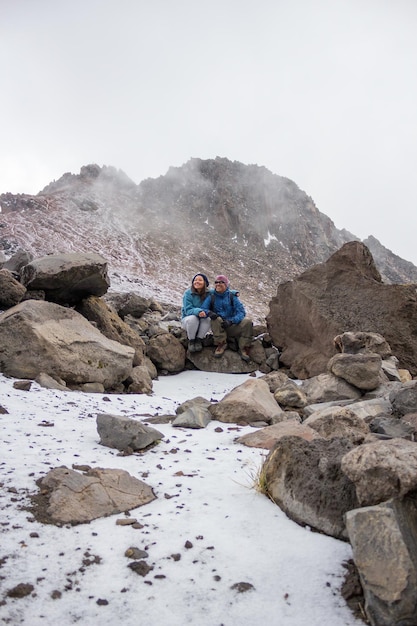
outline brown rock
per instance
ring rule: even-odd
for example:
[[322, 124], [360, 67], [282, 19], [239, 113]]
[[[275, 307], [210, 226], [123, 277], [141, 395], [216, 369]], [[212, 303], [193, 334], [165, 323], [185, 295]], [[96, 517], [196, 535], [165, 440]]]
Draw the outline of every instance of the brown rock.
[[103, 299], [96, 296], [89, 296], [82, 301], [77, 307], [77, 311], [90, 321], [94, 322], [101, 333], [111, 340], [116, 341], [124, 345], [131, 346], [135, 351], [133, 365], [138, 366], [142, 364], [144, 359], [145, 345], [141, 337], [115, 313], [110, 308]]
[[414, 284], [393, 285], [383, 284], [369, 249], [356, 240], [344, 245], [324, 263], [314, 266], [294, 280], [280, 284], [270, 304], [270, 311], [267, 317], [268, 329], [275, 345], [282, 347], [280, 362], [289, 369], [295, 377], [304, 379], [326, 371], [328, 361], [335, 353], [334, 337], [346, 331], [356, 331], [378, 333], [388, 342], [394, 355], [399, 359], [399, 368], [408, 369], [413, 375], [417, 375], [417, 336], [414, 331], [417, 326], [417, 296]]
[[309, 441], [321, 437], [317, 432], [308, 426], [299, 423], [298, 421], [291, 419], [246, 434], [236, 439], [236, 442], [251, 447], [262, 448], [271, 450], [278, 440], [285, 436], [290, 435], [297, 436]]

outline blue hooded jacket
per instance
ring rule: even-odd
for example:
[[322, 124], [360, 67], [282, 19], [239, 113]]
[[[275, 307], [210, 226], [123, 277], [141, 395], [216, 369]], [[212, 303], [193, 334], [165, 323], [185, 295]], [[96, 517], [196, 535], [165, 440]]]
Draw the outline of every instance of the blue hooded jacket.
[[224, 293], [220, 294], [214, 290], [211, 290], [209, 298], [209, 310], [210, 308], [212, 299], [214, 299], [212, 310], [224, 320], [228, 320], [234, 324], [238, 324], [245, 318], [246, 314], [245, 308], [239, 299], [234, 290], [232, 292], [228, 287]]
[[183, 318], [187, 316], [192, 315], [198, 316], [201, 311], [208, 311], [210, 307], [210, 296], [208, 295], [205, 299], [201, 300], [201, 296], [190, 288], [184, 292], [181, 313], [181, 317]]

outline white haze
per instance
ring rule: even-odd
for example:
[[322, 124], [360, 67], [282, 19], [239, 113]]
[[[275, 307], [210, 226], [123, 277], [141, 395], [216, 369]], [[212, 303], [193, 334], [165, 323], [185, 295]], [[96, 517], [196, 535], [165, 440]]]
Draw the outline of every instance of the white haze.
[[0, 66], [1, 72], [0, 115], [2, 130], [0, 154], [0, 192], [35, 193], [67, 171], [77, 173], [82, 165], [94, 163], [119, 167], [135, 182], [165, 174], [170, 166], [180, 166], [192, 157], [209, 158], [220, 156], [248, 164], [256, 163], [295, 181], [336, 224], [362, 238], [372, 234], [398, 255], [417, 264], [414, 239], [417, 228], [417, 187], [414, 181], [417, 152], [417, 36], [417, 3], [413, 0], [265, 0], [214, 0], [208, 4], [194, 0], [61, 0], [2, 0], [0, 7]]

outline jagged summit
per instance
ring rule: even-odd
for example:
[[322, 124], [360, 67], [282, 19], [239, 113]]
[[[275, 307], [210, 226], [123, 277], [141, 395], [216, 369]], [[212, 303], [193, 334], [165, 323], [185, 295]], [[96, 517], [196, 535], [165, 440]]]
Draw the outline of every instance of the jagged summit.
[[[0, 246], [7, 258], [20, 247], [38, 256], [56, 252], [99, 252], [108, 258], [113, 287], [134, 290], [171, 302], [179, 302], [183, 291], [196, 271], [202, 271], [211, 277], [218, 273], [228, 273], [233, 285], [238, 287], [249, 311], [255, 316], [264, 317], [278, 284], [325, 260], [345, 243], [358, 238], [346, 231], [337, 229], [331, 219], [319, 211], [311, 198], [292, 181], [257, 165], [248, 165], [218, 157], [214, 159], [193, 158], [180, 167], [171, 167], [165, 175], [136, 184], [122, 171], [110, 166], [87, 165], [82, 167], [79, 174], [66, 173], [59, 180], [51, 182], [37, 196], [0, 194], [1, 215]], [[375, 255], [378, 269], [386, 282], [417, 282], [417, 267], [394, 255], [371, 236], [365, 243]]]

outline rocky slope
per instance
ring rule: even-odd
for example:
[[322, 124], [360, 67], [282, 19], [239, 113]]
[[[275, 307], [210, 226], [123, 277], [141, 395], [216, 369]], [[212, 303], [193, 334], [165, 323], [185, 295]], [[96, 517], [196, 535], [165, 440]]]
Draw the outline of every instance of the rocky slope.
[[[330, 219], [319, 211], [311, 198], [292, 181], [274, 174], [262, 167], [217, 158], [210, 160], [192, 159], [180, 168], [170, 168], [166, 175], [142, 181], [138, 186], [122, 172], [113, 167], [83, 166], [78, 175], [67, 173], [47, 186], [37, 196], [1, 194], [0, 246], [6, 258], [21, 247], [36, 256], [59, 252], [99, 252], [108, 259], [113, 289], [132, 290], [170, 302], [178, 302], [196, 271], [203, 271], [211, 277], [218, 273], [228, 273], [234, 287], [238, 288], [249, 312], [257, 319], [267, 314], [270, 298], [275, 295], [277, 285], [292, 278], [308, 268], [325, 260], [345, 243], [359, 238], [344, 230], [338, 230]], [[417, 268], [389, 251], [372, 236], [364, 242], [374, 254], [378, 268], [385, 282], [417, 282]]]

